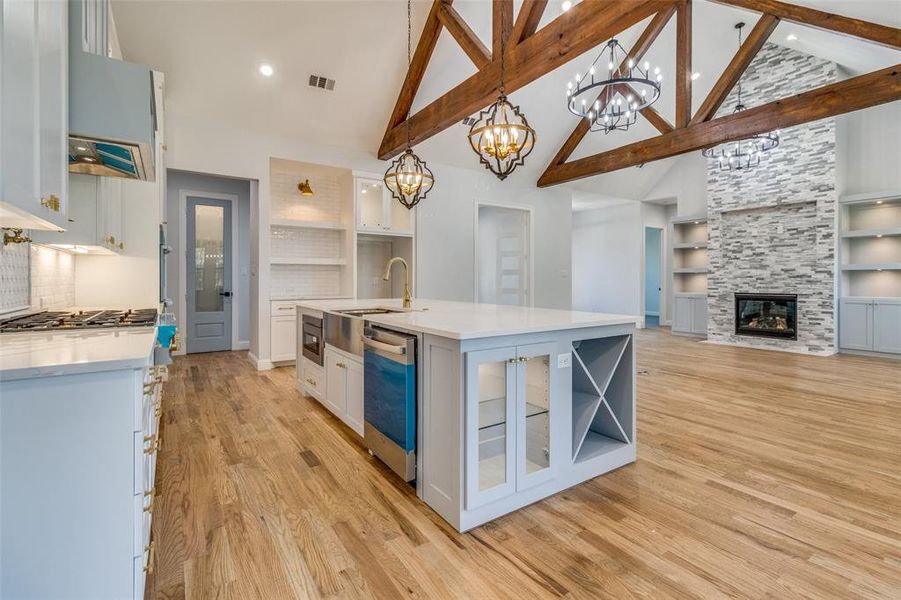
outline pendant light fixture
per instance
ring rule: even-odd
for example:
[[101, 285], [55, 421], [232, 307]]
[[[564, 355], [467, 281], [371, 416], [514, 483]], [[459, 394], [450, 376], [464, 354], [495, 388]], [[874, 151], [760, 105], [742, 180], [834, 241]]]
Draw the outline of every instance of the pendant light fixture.
[[478, 119], [472, 124], [468, 137], [472, 149], [479, 157], [480, 163], [502, 180], [512, 173], [517, 166], [523, 165], [525, 159], [533, 149], [536, 138], [535, 130], [530, 127], [527, 120], [518, 107], [511, 104], [506, 97], [504, 84], [505, 64], [505, 40], [502, 39], [501, 47], [499, 96], [495, 103], [479, 113]]
[[[703, 156], [716, 162], [717, 167], [731, 170], [746, 170], [759, 165], [761, 155], [776, 148], [780, 142], [779, 131], [773, 131], [763, 134], [751, 136], [702, 150]], [[737, 103], [733, 112], [735, 114], [746, 109], [742, 101], [742, 90], [741, 81], [739, 77]], [[738, 32], [739, 49], [742, 44], [742, 29], [745, 25], [742, 21], [734, 25]]]
[[[408, 113], [406, 121], [407, 147], [404, 153], [394, 160], [385, 172], [383, 180], [392, 197], [408, 209], [411, 209], [424, 199], [433, 186], [434, 178], [432, 173], [424, 161], [415, 154], [412, 149]], [[407, 0], [407, 47], [408, 69], [411, 63], [411, 0]]]
[[[577, 73], [573, 81], [568, 82], [566, 95], [568, 110], [574, 115], [588, 119], [590, 131], [602, 131], [608, 133], [618, 130], [625, 131], [637, 121], [638, 113], [656, 102], [660, 95], [662, 76], [660, 67], [655, 67], [652, 73], [650, 63], [646, 60], [643, 65], [636, 64], [616, 39], [610, 39], [585, 74]], [[606, 77], [601, 77], [601, 72], [606, 69]]]

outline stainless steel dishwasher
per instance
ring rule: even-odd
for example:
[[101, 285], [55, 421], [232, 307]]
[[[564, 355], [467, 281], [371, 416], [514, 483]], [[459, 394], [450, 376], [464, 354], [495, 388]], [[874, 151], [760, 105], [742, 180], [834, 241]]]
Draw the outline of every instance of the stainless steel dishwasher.
[[364, 348], [364, 442], [373, 454], [379, 457], [385, 464], [406, 481], [415, 480], [416, 466], [416, 421], [417, 399], [416, 336], [374, 326], [366, 330], [362, 339]]

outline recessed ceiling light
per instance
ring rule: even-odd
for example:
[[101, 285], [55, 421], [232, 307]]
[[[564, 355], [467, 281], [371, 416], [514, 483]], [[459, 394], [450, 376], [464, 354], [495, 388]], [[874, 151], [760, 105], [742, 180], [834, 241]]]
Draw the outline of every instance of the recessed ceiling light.
[[876, 237], [878, 238], [882, 238], [883, 236], [883, 234], [877, 234]]
[[561, 8], [564, 12], [568, 10], [572, 7], [572, 1], [570, 0], [564, 0], [561, 5]]
[[702, 75], [698, 72], [694, 72], [693, 74], [692, 72], [691, 79], [692, 81], [696, 80]]
[[794, 41], [798, 39], [798, 38], [796, 34], [790, 33], [792, 34], [788, 34], [786, 38], [789, 41]]
[[883, 204], [883, 201], [881, 200], [879, 200], [875, 202], [877, 203], [875, 204], [879, 205]]
[[259, 66], [259, 73], [266, 77], [271, 77], [275, 71], [272, 66], [264, 63]]

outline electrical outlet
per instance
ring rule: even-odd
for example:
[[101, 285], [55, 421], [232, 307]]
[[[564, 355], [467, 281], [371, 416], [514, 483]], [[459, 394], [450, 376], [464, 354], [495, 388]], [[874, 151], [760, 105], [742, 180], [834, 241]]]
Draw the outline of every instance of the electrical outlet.
[[572, 365], [572, 354], [570, 353], [558, 354], [558, 368], [562, 369], [566, 368], [570, 368]]

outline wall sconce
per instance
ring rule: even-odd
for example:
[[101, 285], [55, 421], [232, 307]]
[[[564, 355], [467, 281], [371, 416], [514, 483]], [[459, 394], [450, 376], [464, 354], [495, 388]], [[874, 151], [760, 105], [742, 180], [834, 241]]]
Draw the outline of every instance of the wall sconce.
[[3, 228], [4, 233], [3, 236], [3, 245], [26, 243], [32, 242], [32, 239], [26, 235], [23, 235], [23, 230], [20, 228]]
[[299, 184], [298, 185], [298, 189], [302, 196], [313, 196], [314, 194], [309, 182], [309, 179], [306, 180]]

